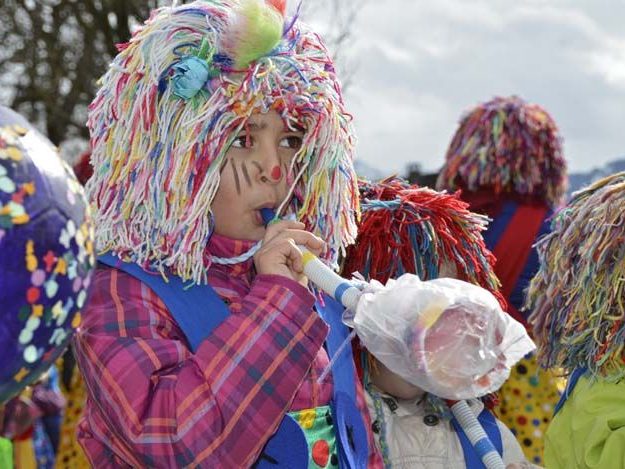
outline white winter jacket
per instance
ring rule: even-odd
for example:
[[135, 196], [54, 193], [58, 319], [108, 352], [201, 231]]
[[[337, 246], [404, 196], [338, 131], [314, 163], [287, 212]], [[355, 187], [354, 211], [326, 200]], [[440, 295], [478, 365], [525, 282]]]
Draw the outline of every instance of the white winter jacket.
[[[435, 415], [426, 414], [424, 398], [408, 401], [381, 394], [386, 430], [386, 440], [389, 451], [389, 458], [393, 469], [462, 469], [466, 468], [462, 446], [450, 422], [440, 419]], [[521, 448], [510, 430], [501, 422], [497, 420], [501, 435], [503, 447], [503, 460], [506, 465], [514, 463], [527, 467], [535, 467], [527, 462]], [[373, 425], [373, 429], [378, 449], [380, 449], [380, 423], [376, 415], [372, 397], [366, 392], [367, 404]], [[483, 405], [480, 401], [472, 400], [469, 404], [478, 416], [483, 409]]]

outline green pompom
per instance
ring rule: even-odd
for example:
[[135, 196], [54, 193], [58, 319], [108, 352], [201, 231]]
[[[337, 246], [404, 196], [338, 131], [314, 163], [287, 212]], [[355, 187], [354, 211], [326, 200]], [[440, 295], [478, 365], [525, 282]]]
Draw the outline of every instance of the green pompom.
[[279, 43], [282, 37], [284, 18], [276, 8], [262, 0], [242, 0], [237, 10], [229, 29], [224, 36], [223, 50], [232, 58], [235, 69], [243, 69], [248, 67], [250, 63], [270, 53]]

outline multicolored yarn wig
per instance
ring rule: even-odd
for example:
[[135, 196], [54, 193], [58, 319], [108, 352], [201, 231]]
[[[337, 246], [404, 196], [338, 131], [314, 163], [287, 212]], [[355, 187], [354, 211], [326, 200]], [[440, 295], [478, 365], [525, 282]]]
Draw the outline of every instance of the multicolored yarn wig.
[[553, 220], [551, 233], [540, 239], [538, 245], [540, 269], [530, 284], [526, 305], [533, 311], [530, 319], [538, 347], [539, 362], [546, 368], [561, 367], [568, 374], [576, 368], [586, 367], [590, 374], [616, 381], [625, 378], [625, 171], [605, 178], [574, 194], [570, 202]]
[[440, 276], [442, 265], [451, 263], [455, 266], [458, 279], [482, 286], [494, 294], [504, 306], [504, 301], [498, 291], [499, 283], [493, 271], [494, 257], [485, 246], [481, 233], [487, 226], [488, 217], [468, 211], [468, 204], [459, 199], [456, 194], [443, 193], [427, 188], [419, 188], [397, 178], [390, 178], [377, 183], [360, 182], [362, 216], [356, 243], [348, 248], [343, 271], [344, 276], [358, 271], [367, 279], [374, 279], [384, 283], [390, 278], [396, 278], [405, 273], [417, 274], [423, 280], [434, 279]]
[[228, 147], [253, 113], [276, 110], [290, 128], [305, 128], [304, 140], [288, 171], [294, 195], [281, 209], [295, 214], [309, 229], [324, 238], [330, 247], [327, 257], [332, 263], [355, 236], [358, 211], [357, 184], [352, 162], [354, 138], [351, 117], [346, 111], [332, 61], [320, 38], [294, 18], [285, 24], [283, 0], [211, 0], [158, 9], [128, 43], [119, 46], [120, 52], [101, 81], [101, 88], [90, 107], [89, 124], [95, 173], [86, 187], [95, 209], [98, 251], [112, 251], [121, 258], [164, 273], [169, 272], [202, 284], [211, 261], [201, 256], [213, 231], [211, 204], [220, 182], [220, 170]]
[[452, 190], [460, 188], [472, 191], [487, 189], [495, 194], [510, 193], [546, 201], [549, 206], [556, 207], [561, 201], [567, 189], [566, 163], [562, 151], [561, 138], [554, 120], [541, 106], [528, 103], [516, 96], [508, 97], [497, 97], [476, 107], [463, 116], [446, 153], [446, 161], [438, 177], [437, 188]]

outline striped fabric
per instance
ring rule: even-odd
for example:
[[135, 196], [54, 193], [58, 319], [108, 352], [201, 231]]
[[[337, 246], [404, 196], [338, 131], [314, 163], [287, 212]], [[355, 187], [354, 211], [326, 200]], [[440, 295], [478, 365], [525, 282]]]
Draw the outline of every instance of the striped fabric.
[[[275, 431], [285, 412], [328, 404], [332, 394], [331, 379], [318, 386], [316, 378], [329, 360], [322, 345], [327, 333], [327, 325], [312, 310], [315, 298], [298, 283], [279, 276], [259, 275], [252, 279], [252, 260], [236, 266], [213, 266], [209, 281], [233, 312], [192, 355], [183, 334], [160, 299], [145, 285], [123, 272], [103, 267], [96, 272], [90, 300], [75, 344], [79, 364], [89, 391], [89, 397], [79, 429], [79, 438], [93, 467], [247, 467], [254, 463], [266, 441]], [[238, 255], [250, 247], [249, 243], [213, 236], [209, 254], [222, 257]], [[372, 453], [371, 467], [379, 467], [379, 457]], [[359, 407], [364, 410], [364, 399], [359, 388]]]
[[466, 192], [461, 194], [462, 199], [469, 203], [472, 211], [484, 214], [493, 219], [483, 236], [486, 246], [496, 257], [495, 272], [501, 283], [501, 291], [509, 305], [509, 313], [527, 327], [527, 317], [529, 313], [521, 311], [524, 300], [524, 292], [539, 266], [537, 253], [533, 245], [539, 237], [549, 232], [550, 220], [553, 212], [546, 204], [537, 199], [524, 198], [509, 194], [500, 198], [487, 191]]

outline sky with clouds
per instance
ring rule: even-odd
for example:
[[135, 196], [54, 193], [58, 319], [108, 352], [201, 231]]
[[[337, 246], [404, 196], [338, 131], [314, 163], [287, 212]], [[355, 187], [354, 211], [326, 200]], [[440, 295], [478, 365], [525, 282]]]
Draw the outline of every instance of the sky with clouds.
[[[625, 155], [625, 0], [394, 0], [359, 0], [364, 4], [353, 26], [354, 38], [343, 53], [349, 62], [357, 64], [345, 96], [355, 120], [359, 138], [357, 157], [366, 163], [385, 172], [403, 172], [408, 163], [417, 162], [427, 171], [436, 171], [442, 164], [446, 148], [462, 113], [469, 108], [496, 95], [516, 94], [547, 109], [557, 122], [564, 140], [564, 147], [571, 171], [584, 171]], [[321, 28], [329, 19], [315, 11], [315, 18], [306, 19]]]

